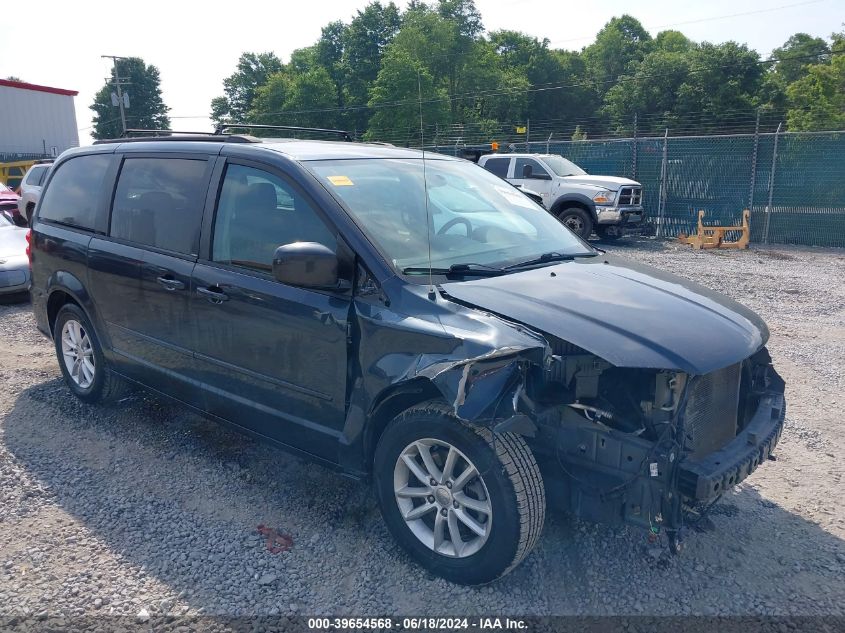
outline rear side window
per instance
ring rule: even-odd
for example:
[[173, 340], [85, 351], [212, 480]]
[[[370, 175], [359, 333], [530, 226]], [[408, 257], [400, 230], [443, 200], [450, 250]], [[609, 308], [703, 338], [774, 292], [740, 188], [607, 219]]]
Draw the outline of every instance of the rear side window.
[[45, 175], [47, 171], [47, 167], [32, 167], [27, 174], [25, 182], [29, 185], [38, 186], [42, 184]]
[[166, 158], [126, 158], [119, 176], [112, 210], [110, 236], [117, 238], [178, 253], [195, 255], [198, 250], [198, 240], [203, 206], [207, 189], [207, 168], [209, 163], [205, 160]]
[[510, 158], [490, 158], [484, 164], [484, 168], [497, 176], [503, 178], [507, 178], [508, 167]]
[[108, 166], [112, 158], [112, 154], [94, 154], [74, 157], [59, 165], [40, 202], [38, 214], [39, 219], [51, 221], [75, 227], [91, 230], [95, 228], [101, 191]]

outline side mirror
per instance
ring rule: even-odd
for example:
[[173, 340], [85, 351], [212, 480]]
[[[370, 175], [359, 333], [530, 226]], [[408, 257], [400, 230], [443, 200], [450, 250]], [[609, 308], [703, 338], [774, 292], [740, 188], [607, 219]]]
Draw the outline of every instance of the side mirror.
[[272, 266], [272, 271], [276, 280], [289, 285], [310, 288], [319, 288], [330, 289], [338, 287], [338, 259], [336, 253], [324, 245], [313, 242], [296, 242], [291, 244], [281, 245], [275, 250]]
[[522, 173], [522, 178], [525, 179], [531, 179], [533, 176], [533, 169], [531, 165], [527, 164], [523, 166]]

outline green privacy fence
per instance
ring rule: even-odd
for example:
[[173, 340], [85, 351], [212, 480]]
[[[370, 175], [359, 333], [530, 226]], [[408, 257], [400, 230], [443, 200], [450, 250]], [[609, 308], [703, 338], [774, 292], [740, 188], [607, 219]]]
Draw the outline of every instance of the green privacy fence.
[[[659, 137], [528, 143], [530, 152], [559, 154], [575, 162], [590, 173], [629, 177], [643, 184], [645, 209], [659, 236], [671, 237], [696, 231], [698, 210], [705, 210], [705, 224], [740, 224], [743, 209], [751, 209], [751, 238], [753, 242], [845, 247], [845, 132], [794, 133], [790, 132], [686, 137]], [[522, 142], [516, 151], [525, 151], [526, 144]]]

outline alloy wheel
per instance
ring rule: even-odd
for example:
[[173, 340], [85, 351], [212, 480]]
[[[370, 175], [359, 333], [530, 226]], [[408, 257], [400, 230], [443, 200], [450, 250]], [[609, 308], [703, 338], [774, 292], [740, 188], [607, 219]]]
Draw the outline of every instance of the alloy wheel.
[[91, 340], [83, 325], [75, 319], [69, 319], [63, 326], [61, 336], [61, 346], [64, 363], [69, 375], [76, 385], [83, 389], [89, 388], [93, 383], [95, 375], [95, 361], [93, 348]]
[[394, 470], [394, 495], [402, 517], [413, 534], [432, 551], [448, 557], [463, 558], [473, 555], [483, 547], [490, 534], [493, 516], [490, 497], [482, 477], [474, 464], [459, 450], [445, 441], [427, 438], [414, 441], [404, 449], [397, 460]]

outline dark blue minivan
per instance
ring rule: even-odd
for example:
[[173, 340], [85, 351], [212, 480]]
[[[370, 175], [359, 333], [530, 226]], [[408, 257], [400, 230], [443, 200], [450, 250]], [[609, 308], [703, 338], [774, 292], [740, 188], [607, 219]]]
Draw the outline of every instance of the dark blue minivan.
[[517, 565], [536, 545], [547, 505], [591, 520], [664, 530], [674, 551], [683, 525], [769, 458], [781, 434], [785, 411], [783, 382], [771, 366], [765, 324], [752, 311], [703, 287], [594, 249], [513, 186], [468, 161], [383, 145], [214, 134], [109, 140], [62, 154], [51, 170], [31, 226], [32, 300], [38, 328], [53, 341], [67, 386], [84, 402], [112, 401], [136, 384], [373, 485], [385, 520], [394, 537], [421, 565], [454, 582], [475, 584], [493, 581]]

